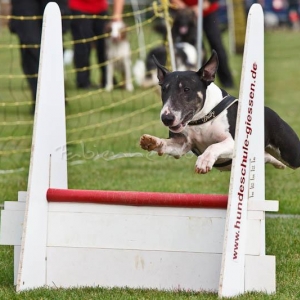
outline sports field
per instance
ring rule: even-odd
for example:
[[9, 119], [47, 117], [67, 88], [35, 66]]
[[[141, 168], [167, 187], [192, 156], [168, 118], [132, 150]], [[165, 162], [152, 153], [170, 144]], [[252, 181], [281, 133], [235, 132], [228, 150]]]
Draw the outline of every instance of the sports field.
[[[172, 158], [149, 155], [139, 148], [138, 141], [142, 133], [156, 134], [167, 137], [167, 132], [159, 120], [160, 101], [155, 89], [147, 94], [144, 89], [137, 88], [134, 92], [134, 97], [140, 97], [140, 103], [135, 100], [135, 109], [150, 108], [139, 114], [133, 114], [130, 100], [119, 107], [113, 104], [131, 98], [131, 94], [119, 89], [109, 93], [78, 91], [74, 84], [74, 73], [70, 72], [66, 76], [67, 112], [68, 141], [75, 141], [69, 144], [68, 182], [70, 188], [120, 190], [153, 191], [199, 193], [228, 193], [229, 173], [222, 173], [215, 170], [206, 175], [198, 175], [193, 172], [196, 158], [192, 155], [176, 160]], [[237, 299], [300, 299], [300, 170], [278, 170], [266, 165], [266, 199], [281, 201], [279, 214], [288, 216], [267, 219], [267, 253], [277, 257], [277, 295], [268, 296], [258, 293], [245, 294]], [[300, 99], [300, 61], [299, 56], [300, 42], [299, 33], [282, 29], [266, 32], [265, 40], [265, 103], [279, 114], [300, 135], [299, 107]], [[0, 299], [216, 299], [218, 295], [211, 293], [195, 293], [184, 291], [167, 291], [120, 289], [90, 288], [76, 288], [68, 290], [54, 289], [42, 289], [16, 294], [13, 284], [13, 248], [9, 246], [0, 246]], [[5, 201], [16, 200], [18, 191], [26, 190], [28, 171], [28, 152], [15, 154], [12, 149], [12, 155], [0, 155], [0, 205]], [[28, 121], [28, 125], [14, 127], [10, 132], [3, 124], [0, 130], [0, 138], [11, 136], [30, 136], [32, 131], [30, 105], [22, 105], [15, 109], [14, 105], [0, 110], [0, 122]], [[1, 94], [0, 102], [30, 101], [26, 83], [23, 79], [12, 81], [7, 78], [0, 81]], [[1, 51], [0, 74], [8, 74], [13, 67], [15, 74], [22, 74], [19, 64], [18, 51]], [[238, 96], [238, 91], [242, 57], [230, 54], [230, 62], [235, 78], [236, 88], [228, 92]], [[15, 42], [15, 37], [4, 31], [0, 36], [0, 44]], [[26, 145], [22, 148], [21, 144], [25, 140], [18, 140], [14, 148], [28, 149]], [[104, 105], [109, 108], [101, 114], [101, 109]], [[80, 114], [98, 109], [97, 113]], [[227, 45], [227, 35], [223, 37]], [[86, 128], [79, 132], [77, 128]], [[113, 123], [109, 120], [120, 120]]]

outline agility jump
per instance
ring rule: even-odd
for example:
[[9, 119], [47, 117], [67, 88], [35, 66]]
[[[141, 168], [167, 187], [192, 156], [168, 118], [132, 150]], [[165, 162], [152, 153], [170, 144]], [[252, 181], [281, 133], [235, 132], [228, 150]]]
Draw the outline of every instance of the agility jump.
[[[265, 201], [263, 146], [263, 70], [263, 15], [260, 5], [253, 5], [249, 13], [240, 97], [235, 152], [228, 195], [209, 195], [108, 191], [90, 191], [68, 190], [67, 181], [67, 162], [59, 150], [66, 142], [62, 38], [61, 33], [61, 16], [58, 6], [51, 2], [45, 9], [36, 108], [28, 185], [28, 191], [19, 193], [19, 202], [5, 202], [5, 208], [1, 216], [1, 244], [14, 245], [15, 282], [17, 291], [43, 287], [75, 287], [88, 286], [121, 287], [218, 291], [220, 297], [228, 297], [251, 291], [275, 292], [275, 257], [265, 255], [265, 211], [278, 211], [278, 201]], [[248, 90], [252, 79], [251, 71], [254, 61], [259, 67], [256, 78], [255, 103], [252, 116], [252, 135], [247, 134], [246, 130]], [[247, 160], [243, 161], [246, 152]]]

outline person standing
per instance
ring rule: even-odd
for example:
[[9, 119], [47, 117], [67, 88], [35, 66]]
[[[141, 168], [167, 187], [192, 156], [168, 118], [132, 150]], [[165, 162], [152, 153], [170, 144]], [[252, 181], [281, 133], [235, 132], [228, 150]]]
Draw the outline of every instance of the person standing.
[[288, 0], [288, 17], [291, 24], [292, 29], [296, 31], [299, 31], [300, 29], [300, 12], [299, 14], [300, 9], [300, 5], [298, 0]]
[[[20, 18], [13, 18], [10, 20], [9, 27], [11, 32], [17, 34], [21, 45], [25, 46], [20, 48], [21, 56], [21, 66], [29, 85], [33, 102], [36, 98], [37, 86], [37, 77], [39, 65], [40, 48], [42, 28], [42, 18], [31, 18], [23, 20]], [[11, 11], [12, 15], [18, 17], [22, 16], [29, 17], [39, 17], [43, 15], [46, 5], [52, 1], [46, 0], [11, 0]], [[53, 1], [59, 5], [62, 15], [68, 14], [68, 5], [67, 0]], [[63, 32], [67, 32], [68, 26], [67, 21], [63, 21]]]
[[[233, 88], [234, 86], [233, 77], [229, 67], [227, 55], [225, 49], [223, 45], [220, 27], [218, 16], [218, 11], [219, 7], [218, 0], [203, 0], [203, 30], [206, 36], [211, 49], [213, 49], [217, 52], [219, 60], [218, 76], [221, 83], [223, 87], [228, 88]], [[195, 11], [196, 15], [198, 15], [198, 0], [172, 0], [171, 2], [179, 9], [190, 7]]]
[[[105, 32], [105, 26], [107, 21], [104, 17], [108, 15], [108, 0], [69, 0], [69, 7], [73, 16], [88, 15], [84, 18], [75, 18], [71, 20], [71, 31], [74, 42], [74, 63], [76, 70], [76, 82], [77, 88], [84, 89], [88, 89], [92, 87], [89, 68], [90, 64], [90, 56], [92, 45], [92, 41], [84, 42], [84, 39], [90, 39], [96, 36], [102, 36]], [[101, 86], [105, 88], [106, 82], [106, 67], [104, 64], [106, 60], [105, 42], [105, 38], [98, 38], [95, 42], [98, 64], [100, 65], [101, 77]], [[124, 0], [114, 0], [112, 22], [122, 22], [122, 15], [124, 4]], [[92, 14], [98, 16], [98, 18], [91, 18]]]

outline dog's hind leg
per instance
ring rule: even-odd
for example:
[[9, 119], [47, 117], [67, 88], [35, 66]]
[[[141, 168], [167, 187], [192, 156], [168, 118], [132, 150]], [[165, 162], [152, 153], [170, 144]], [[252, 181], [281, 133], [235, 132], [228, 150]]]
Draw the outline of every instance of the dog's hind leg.
[[278, 169], [283, 169], [287, 167], [281, 162], [274, 157], [270, 154], [266, 152], [265, 153], [265, 163], [269, 163], [273, 165], [274, 167]]
[[295, 131], [271, 109], [265, 106], [265, 150], [285, 165], [293, 169], [296, 169], [300, 167], [300, 143], [299, 138]]

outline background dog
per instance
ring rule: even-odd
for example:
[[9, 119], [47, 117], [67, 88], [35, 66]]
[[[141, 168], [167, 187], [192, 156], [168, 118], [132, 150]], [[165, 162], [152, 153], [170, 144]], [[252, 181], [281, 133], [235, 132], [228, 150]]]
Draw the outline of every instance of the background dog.
[[[186, 42], [196, 47], [197, 43], [197, 17], [194, 11], [190, 8], [186, 8], [182, 9], [174, 9], [169, 11], [173, 20], [171, 32], [172, 32], [173, 43], [177, 43]], [[155, 31], [159, 34], [161, 34], [164, 40], [167, 40], [167, 33], [165, 21], [164, 19], [158, 19], [153, 27]]]
[[196, 47], [197, 45], [197, 18], [195, 13], [192, 9], [188, 8], [183, 8], [185, 9], [180, 9], [174, 10], [172, 14], [173, 18], [172, 33], [173, 42], [176, 43], [186, 42]]
[[[235, 129], [238, 101], [213, 83], [218, 67], [218, 57], [214, 50], [211, 59], [198, 71], [170, 72], [156, 61], [159, 83], [161, 87], [161, 94], [163, 105], [161, 112], [161, 119], [164, 125], [168, 127], [170, 132], [169, 139], [163, 139], [149, 135], [143, 135], [140, 140], [140, 146], [147, 151], [155, 150], [159, 155], [168, 154], [177, 158], [192, 150], [198, 156], [194, 172], [203, 174], [210, 171], [213, 166], [221, 170], [230, 170], [234, 147]], [[298, 136], [289, 125], [285, 122], [270, 108], [265, 107], [265, 162], [270, 163], [277, 168], [284, 168], [288, 166], [294, 169], [300, 167], [300, 144]], [[220, 103], [229, 99], [231, 103], [216, 118], [207, 115]]]
[[[147, 55], [145, 66], [142, 66], [142, 64], [135, 65], [133, 69], [134, 76], [138, 85], [145, 87], [150, 87], [158, 84], [157, 75], [157, 67], [153, 59], [154, 55], [162, 65], [166, 65], [167, 61], [167, 52], [166, 47], [162, 45], [155, 48], [150, 51]], [[197, 62], [197, 52], [196, 48], [192, 45], [188, 43], [183, 42], [174, 44], [174, 49], [176, 69], [179, 71], [196, 70]]]
[[[186, 8], [182, 9], [170, 10], [173, 21], [171, 30], [174, 47], [176, 70], [180, 71], [195, 70], [196, 68], [198, 56], [196, 47], [197, 45], [197, 18], [195, 12], [190, 8]], [[133, 68], [134, 77], [137, 85], [145, 87], [150, 87], [157, 84], [156, 66], [152, 58], [154, 54], [161, 65], [166, 65], [167, 61], [167, 51], [164, 45], [161, 45], [151, 50], [148, 54], [144, 66], [141, 61], [138, 61]], [[167, 34], [165, 20], [159, 19], [154, 26], [154, 30], [158, 33], [162, 35], [165, 41], [167, 38]], [[201, 60], [204, 60], [205, 54], [204, 46], [202, 49], [202, 56]]]
[[110, 34], [108, 38], [106, 38], [106, 49], [108, 62], [107, 67], [107, 81], [105, 89], [110, 92], [114, 87], [113, 82], [114, 74], [115, 70], [120, 70], [124, 78], [124, 83], [126, 90], [131, 91], [133, 90], [131, 66], [131, 53], [130, 44], [126, 37], [125, 23], [121, 22], [110, 22], [107, 27], [107, 32]]

